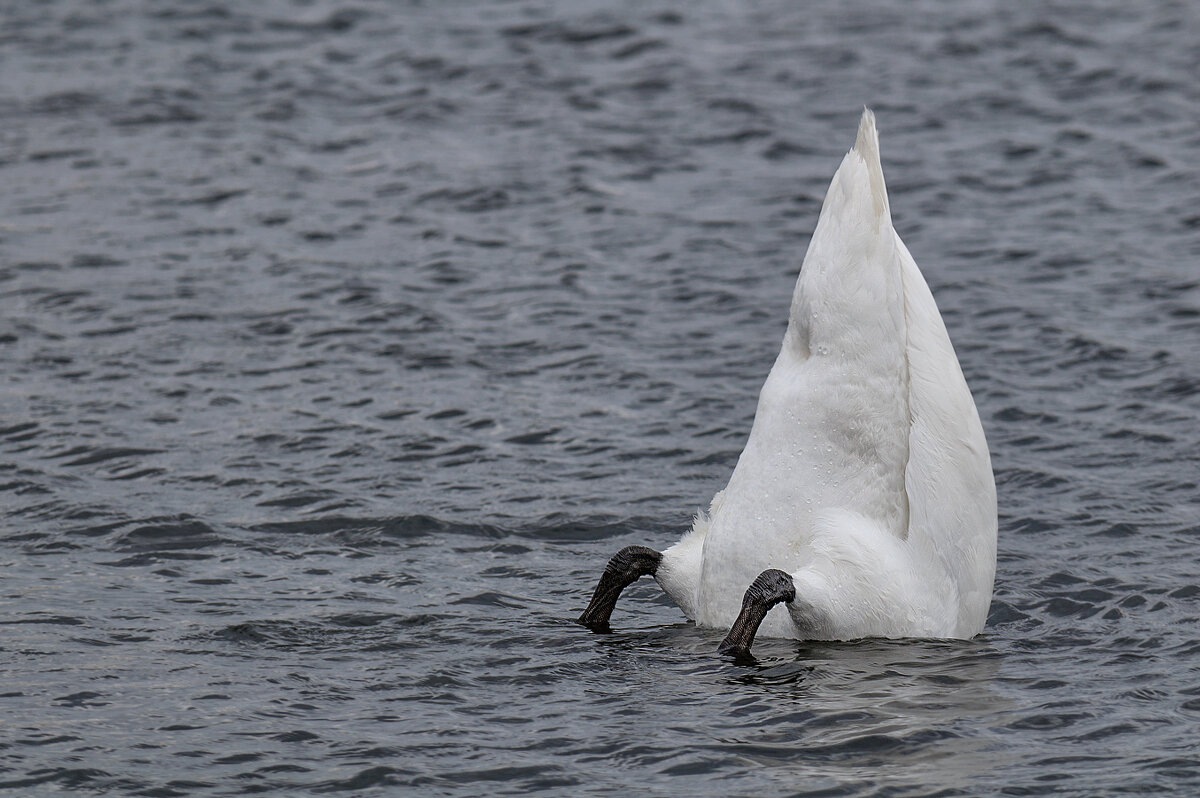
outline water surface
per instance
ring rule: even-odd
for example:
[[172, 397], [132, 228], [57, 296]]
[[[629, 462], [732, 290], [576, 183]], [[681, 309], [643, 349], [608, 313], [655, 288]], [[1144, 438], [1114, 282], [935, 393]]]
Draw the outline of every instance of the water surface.
[[[286, 2], [110, 3], [7, 3], [0, 12], [0, 667], [0, 788], [169, 796], [255, 793], [663, 795], [1084, 795], [1197, 790], [1200, 710], [1198, 412], [1200, 408], [1200, 90], [1200, 15], [1192, 4], [808, 3]], [[649, 583], [628, 591], [606, 636], [573, 625], [606, 558], [628, 543], [667, 547], [729, 477], [783, 332], [792, 286], [824, 193], [865, 103], [876, 109], [895, 222], [938, 299], [991, 442], [1001, 510], [996, 597], [986, 634], [972, 641], [759, 642], [755, 664], [717, 658], [718, 632], [693, 628]]]

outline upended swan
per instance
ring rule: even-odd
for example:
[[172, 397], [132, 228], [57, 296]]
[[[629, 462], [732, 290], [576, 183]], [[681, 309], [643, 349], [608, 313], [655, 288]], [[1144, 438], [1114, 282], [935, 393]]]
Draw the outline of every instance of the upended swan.
[[643, 575], [651, 575], [688, 617], [702, 627], [729, 629], [719, 652], [747, 655], [756, 635], [816, 640], [849, 640], [870, 637], [970, 638], [983, 630], [991, 598], [996, 562], [997, 505], [988, 449], [978, 414], [930, 288], [892, 225], [873, 113], [864, 109], [856, 141], [833, 177], [797, 281], [781, 350], [762, 388], [750, 436], [729, 481], [680, 541], [661, 553], [643, 546], [624, 547], [608, 564], [579, 623], [603, 632], [622, 589]]

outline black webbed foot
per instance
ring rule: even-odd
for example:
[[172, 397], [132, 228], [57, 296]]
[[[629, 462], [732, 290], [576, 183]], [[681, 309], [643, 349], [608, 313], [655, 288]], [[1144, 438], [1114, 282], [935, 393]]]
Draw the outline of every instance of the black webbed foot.
[[718, 650], [719, 653], [739, 657], [748, 656], [757, 631], [767, 613], [772, 607], [781, 602], [793, 602], [796, 596], [795, 586], [791, 576], [785, 572], [775, 569], [768, 569], [760, 574], [746, 591], [740, 613]]
[[652, 549], [642, 546], [628, 546], [621, 550], [611, 558], [598, 583], [588, 607], [578, 619], [579, 623], [588, 627], [595, 631], [609, 631], [609, 618], [623, 589], [642, 576], [655, 574], [662, 559], [662, 554]]

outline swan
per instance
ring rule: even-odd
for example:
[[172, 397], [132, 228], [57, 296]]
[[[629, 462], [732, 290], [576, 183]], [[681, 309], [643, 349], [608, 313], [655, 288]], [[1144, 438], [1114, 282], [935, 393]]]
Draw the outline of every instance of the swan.
[[781, 350], [762, 388], [749, 437], [729, 481], [679, 541], [662, 552], [643, 546], [628, 546], [611, 558], [579, 623], [604, 632], [622, 589], [649, 574], [697, 626], [729, 630], [718, 651], [747, 656], [756, 635], [815, 640], [850, 640], [868, 637], [969, 638], [982, 631], [991, 600], [996, 560], [997, 514], [995, 484], [986, 440], [972, 396], [928, 285], [892, 224], [873, 112], [864, 109], [855, 143], [834, 174], [796, 284]]

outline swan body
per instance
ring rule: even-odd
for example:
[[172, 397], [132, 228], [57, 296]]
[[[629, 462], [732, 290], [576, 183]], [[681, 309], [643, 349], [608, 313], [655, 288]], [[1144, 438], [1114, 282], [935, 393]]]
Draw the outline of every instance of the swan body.
[[728, 483], [684, 537], [646, 568], [689, 618], [701, 626], [735, 630], [752, 596], [747, 587], [771, 568], [780, 591], [765, 608], [757, 631], [765, 636], [831, 640], [883, 637], [969, 638], [982, 630], [990, 603], [995, 567], [997, 520], [995, 486], [983, 428], [937, 306], [919, 268], [892, 226], [873, 113], [864, 109], [856, 142], [834, 175], [796, 285], [782, 347], [762, 389], [749, 438]]

